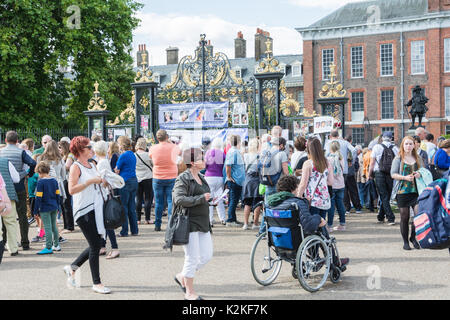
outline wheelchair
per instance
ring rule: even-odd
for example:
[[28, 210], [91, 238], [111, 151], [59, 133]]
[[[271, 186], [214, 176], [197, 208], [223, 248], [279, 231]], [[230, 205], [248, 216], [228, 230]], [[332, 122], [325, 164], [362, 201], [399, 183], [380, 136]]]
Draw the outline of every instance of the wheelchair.
[[341, 265], [335, 237], [325, 237], [319, 229], [314, 235], [309, 235], [305, 238], [299, 219], [299, 209], [295, 203], [287, 210], [272, 210], [267, 208], [263, 211], [266, 227], [266, 232], [261, 234], [254, 243], [251, 253], [251, 271], [256, 282], [263, 286], [267, 286], [273, 283], [279, 275], [283, 261], [292, 264], [292, 276], [299, 281], [300, 285], [309, 292], [316, 292], [324, 285], [328, 278], [333, 283], [339, 282], [346, 267]]

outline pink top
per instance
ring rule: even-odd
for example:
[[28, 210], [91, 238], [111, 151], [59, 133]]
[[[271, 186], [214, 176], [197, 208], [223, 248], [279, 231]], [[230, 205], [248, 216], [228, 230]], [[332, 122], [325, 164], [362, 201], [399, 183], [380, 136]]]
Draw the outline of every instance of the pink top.
[[153, 162], [153, 178], [162, 180], [175, 179], [178, 173], [177, 162], [177, 158], [180, 153], [180, 150], [177, 145], [169, 142], [161, 142], [155, 145], [150, 148], [149, 152], [149, 156]]

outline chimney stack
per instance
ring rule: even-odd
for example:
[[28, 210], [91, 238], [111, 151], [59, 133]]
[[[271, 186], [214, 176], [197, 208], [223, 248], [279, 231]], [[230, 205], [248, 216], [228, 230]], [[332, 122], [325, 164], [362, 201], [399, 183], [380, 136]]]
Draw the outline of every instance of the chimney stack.
[[235, 58], [246, 58], [246, 41], [243, 37], [243, 35], [241, 31], [239, 31], [235, 40]]
[[167, 57], [167, 65], [174, 64], [178, 64], [178, 55], [179, 49], [176, 47], [170, 47], [166, 49]]
[[255, 60], [258, 61], [266, 56], [265, 53], [267, 49], [266, 42], [268, 39], [271, 43], [270, 47], [273, 52], [273, 40], [270, 36], [270, 33], [259, 28], [258, 27], [255, 36]]
[[210, 53], [211, 56], [213, 56], [213, 45], [212, 47], [211, 42], [212, 41], [208, 40], [208, 45], [207, 43], [206, 47]]
[[142, 63], [142, 54], [145, 53], [145, 61], [147, 64], [148, 66], [149, 58], [148, 51], [146, 50], [146, 46], [145, 44], [141, 44], [138, 46], [137, 57], [137, 67], [140, 67]]

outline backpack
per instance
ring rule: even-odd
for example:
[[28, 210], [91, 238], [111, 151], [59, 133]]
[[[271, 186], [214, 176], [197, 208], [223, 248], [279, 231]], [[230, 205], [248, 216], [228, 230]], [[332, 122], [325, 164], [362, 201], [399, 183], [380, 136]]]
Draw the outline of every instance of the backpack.
[[276, 155], [281, 151], [278, 150], [272, 154], [269, 150], [265, 150], [261, 155], [260, 160], [258, 164], [258, 168], [260, 173], [260, 183], [267, 186], [275, 186], [277, 183], [281, 175], [282, 170], [280, 170], [280, 172], [275, 173], [271, 172], [272, 166], [272, 161]]
[[416, 234], [416, 238], [422, 248], [427, 249], [441, 249], [450, 248], [450, 209], [448, 209], [444, 195], [446, 193], [447, 183], [447, 179], [439, 179], [439, 180], [432, 182], [421, 194], [418, 199], [419, 205], [418, 213], [414, 218], [414, 223]]
[[383, 148], [384, 149], [379, 163], [378, 163], [380, 171], [386, 174], [390, 174], [392, 164], [393, 160], [395, 157], [393, 150], [394, 145], [387, 147], [383, 144], [381, 144]]

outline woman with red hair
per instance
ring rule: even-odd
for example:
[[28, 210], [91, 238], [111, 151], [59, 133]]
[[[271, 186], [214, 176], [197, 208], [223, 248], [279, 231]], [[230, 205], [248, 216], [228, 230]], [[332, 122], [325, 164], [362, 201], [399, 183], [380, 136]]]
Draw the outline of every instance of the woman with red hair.
[[100, 232], [105, 233], [101, 230], [102, 225], [101, 221], [96, 221], [95, 206], [94, 201], [101, 198], [100, 191], [100, 184], [104, 182], [100, 176], [96, 166], [88, 161], [94, 155], [88, 138], [79, 136], [74, 138], [71, 142], [70, 150], [78, 160], [71, 166], [69, 177], [69, 192], [73, 197], [73, 209], [74, 219], [88, 241], [89, 247], [83, 251], [77, 259], [70, 265], [65, 266], [64, 269], [68, 277], [68, 284], [74, 287], [76, 286], [74, 278], [75, 271], [80, 267], [89, 259], [89, 263], [94, 284], [92, 288], [95, 292], [105, 294], [112, 292], [101, 283], [99, 269], [99, 253], [102, 243]]

